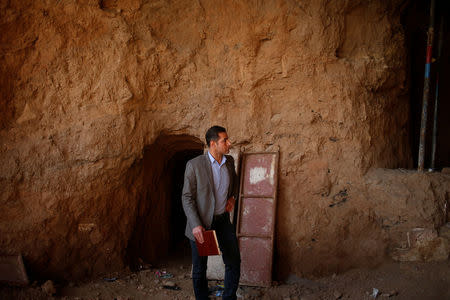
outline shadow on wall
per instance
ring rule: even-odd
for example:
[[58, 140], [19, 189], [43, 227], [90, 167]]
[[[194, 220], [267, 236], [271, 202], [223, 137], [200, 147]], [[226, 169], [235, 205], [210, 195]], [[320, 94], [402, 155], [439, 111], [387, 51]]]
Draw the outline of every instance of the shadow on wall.
[[144, 149], [143, 158], [139, 169], [143, 180], [141, 199], [139, 199], [137, 217], [133, 232], [129, 241], [126, 256], [131, 269], [135, 269], [139, 263], [139, 259], [149, 263], [156, 264], [162, 259], [166, 258], [175, 251], [184, 240], [184, 231], [186, 219], [182, 207], [181, 200], [184, 172], [187, 161], [203, 153], [204, 145], [198, 138], [186, 135], [161, 135], [154, 143]]

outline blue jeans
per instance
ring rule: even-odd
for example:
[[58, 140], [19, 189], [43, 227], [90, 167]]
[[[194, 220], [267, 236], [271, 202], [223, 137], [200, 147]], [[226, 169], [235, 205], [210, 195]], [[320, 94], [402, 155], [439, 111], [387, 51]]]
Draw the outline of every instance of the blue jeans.
[[[234, 225], [230, 223], [229, 213], [225, 213], [219, 217], [215, 218], [211, 226], [211, 229], [216, 230], [216, 233], [220, 249], [221, 249], [223, 261], [225, 265], [225, 277], [224, 284], [225, 288], [223, 294], [222, 299], [237, 299], [236, 294], [240, 277], [240, 265], [241, 261], [237, 238], [235, 233], [235, 229]], [[206, 274], [207, 266], [207, 256], [203, 257], [199, 256], [195, 242], [190, 240], [192, 251], [193, 275], [192, 273], [194, 292], [197, 300], [201, 300], [208, 299], [208, 286]]]

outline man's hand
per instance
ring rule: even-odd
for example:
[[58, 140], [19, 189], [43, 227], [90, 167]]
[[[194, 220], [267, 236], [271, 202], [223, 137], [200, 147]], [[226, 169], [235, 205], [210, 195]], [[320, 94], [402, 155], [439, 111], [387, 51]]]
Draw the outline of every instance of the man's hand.
[[198, 226], [194, 228], [193, 228], [192, 232], [197, 241], [201, 244], [204, 242], [203, 233], [205, 230], [202, 226]]
[[227, 212], [231, 212], [232, 211], [235, 204], [235, 200], [234, 196], [232, 197], [230, 197], [227, 201], [225, 209]]

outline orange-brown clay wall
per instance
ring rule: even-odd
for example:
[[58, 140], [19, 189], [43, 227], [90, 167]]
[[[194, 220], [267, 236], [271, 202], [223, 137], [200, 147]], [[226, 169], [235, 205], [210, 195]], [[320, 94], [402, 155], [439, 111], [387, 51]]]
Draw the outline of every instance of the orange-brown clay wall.
[[38, 273], [77, 278], [118, 266], [122, 261], [140, 209], [138, 200], [143, 198], [142, 160], [144, 148], [152, 144], [162, 132], [170, 135], [185, 134], [201, 138], [209, 125], [220, 124], [227, 128], [237, 150], [243, 151], [280, 150], [279, 193], [276, 233], [275, 271], [282, 275], [291, 272], [301, 275], [320, 274], [381, 260], [384, 254], [383, 233], [363, 201], [356, 196], [340, 206], [328, 206], [353, 188], [370, 167], [410, 167], [411, 161], [408, 140], [408, 103], [405, 85], [405, 53], [398, 1], [295, 1], [291, 0], [255, 1], [153, 1], [133, 0], [103, 1], [0, 1], [0, 207], [0, 252], [5, 253], [22, 253], [29, 266]]

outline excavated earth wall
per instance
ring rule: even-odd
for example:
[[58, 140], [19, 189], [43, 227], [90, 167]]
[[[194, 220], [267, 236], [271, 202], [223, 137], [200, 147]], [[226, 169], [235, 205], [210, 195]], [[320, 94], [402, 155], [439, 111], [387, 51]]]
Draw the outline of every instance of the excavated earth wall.
[[[157, 185], [164, 181], [164, 161], [177, 151], [201, 149], [201, 140], [208, 126], [219, 124], [227, 128], [236, 153], [247, 151], [280, 151], [279, 192], [274, 263], [276, 274], [318, 275], [383, 261], [388, 244], [387, 234], [377, 214], [377, 199], [355, 190], [366, 190], [363, 177], [370, 168], [412, 167], [408, 138], [408, 106], [404, 36], [400, 21], [401, 1], [280, 1], [217, 1], [159, 0], [10, 1], [2, 0], [0, 4], [0, 180], [0, 252], [4, 254], [23, 253], [28, 269], [40, 276], [79, 278], [122, 267], [135, 225], [146, 218], [146, 210], [156, 221], [167, 207], [144, 203]], [[165, 229], [162, 222], [148, 223], [147, 229], [156, 233]], [[145, 149], [162, 147], [155, 156], [144, 157]], [[164, 143], [154, 143], [163, 136], [169, 136]]]

